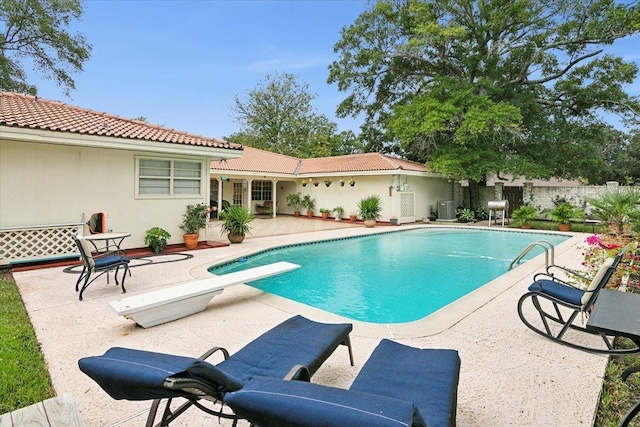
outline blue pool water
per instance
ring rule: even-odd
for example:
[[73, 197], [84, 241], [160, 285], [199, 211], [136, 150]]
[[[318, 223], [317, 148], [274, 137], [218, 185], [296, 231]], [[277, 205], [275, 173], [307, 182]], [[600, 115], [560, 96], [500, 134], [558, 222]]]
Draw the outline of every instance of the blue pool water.
[[[287, 247], [272, 250], [208, 270], [218, 275], [280, 261], [286, 261], [301, 265], [300, 269], [250, 283], [256, 288], [355, 320], [376, 323], [398, 323], [419, 320], [508, 271], [509, 265], [529, 244], [538, 240], [546, 240], [556, 245], [566, 240], [568, 236], [519, 232], [440, 228], [429, 229], [419, 229]], [[534, 249], [525, 259], [529, 259], [541, 253], [543, 249]]]

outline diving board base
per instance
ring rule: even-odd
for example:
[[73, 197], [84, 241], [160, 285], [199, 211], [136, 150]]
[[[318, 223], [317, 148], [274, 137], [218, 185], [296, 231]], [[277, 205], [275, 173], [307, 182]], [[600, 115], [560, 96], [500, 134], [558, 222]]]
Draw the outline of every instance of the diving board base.
[[218, 290], [200, 296], [184, 299], [146, 309], [142, 309], [122, 316], [134, 321], [140, 326], [144, 328], [148, 328], [182, 318], [205, 310], [207, 306], [214, 296], [221, 294], [224, 290]]
[[230, 286], [249, 282], [294, 270], [301, 266], [283, 261], [258, 267], [250, 268], [245, 270], [195, 281], [184, 284], [112, 301], [108, 303], [117, 314], [134, 321], [142, 327], [147, 328], [178, 319], [205, 310], [211, 299], [222, 292], [226, 288]]

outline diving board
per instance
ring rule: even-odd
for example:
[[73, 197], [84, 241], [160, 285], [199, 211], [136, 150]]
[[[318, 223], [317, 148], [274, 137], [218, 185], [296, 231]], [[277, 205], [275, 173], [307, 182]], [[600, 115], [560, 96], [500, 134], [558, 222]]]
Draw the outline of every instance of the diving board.
[[178, 319], [205, 310], [210, 300], [229, 286], [250, 282], [301, 268], [299, 265], [283, 261], [266, 265], [195, 281], [130, 297], [122, 298], [109, 302], [110, 307], [118, 314], [134, 321], [139, 325], [146, 328]]

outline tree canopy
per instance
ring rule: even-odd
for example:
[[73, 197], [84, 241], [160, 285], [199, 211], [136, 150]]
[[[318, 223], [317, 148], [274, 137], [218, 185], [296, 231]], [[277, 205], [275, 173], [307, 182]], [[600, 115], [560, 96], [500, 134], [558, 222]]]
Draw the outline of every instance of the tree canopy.
[[640, 30], [640, 7], [637, 2], [623, 3], [611, 0], [380, 0], [359, 16], [353, 24], [343, 29], [335, 50], [340, 57], [330, 65], [329, 81], [348, 94], [338, 107], [338, 116], [366, 114], [362, 134], [368, 136], [368, 150], [394, 152], [426, 163], [434, 170], [478, 183], [492, 172], [511, 173], [532, 178], [596, 176], [607, 168], [602, 153], [615, 130], [604, 118], [603, 112], [615, 113], [624, 120], [632, 120], [640, 115], [640, 103], [625, 92], [625, 85], [632, 83], [638, 72], [636, 65], [608, 53], [606, 48], [618, 39], [638, 34]]
[[61, 87], [67, 96], [75, 87], [75, 82], [71, 76], [73, 72], [82, 71], [83, 63], [89, 59], [91, 47], [81, 34], [72, 34], [67, 30], [71, 22], [82, 17], [81, 0], [0, 0], [0, 90], [37, 94], [36, 86], [28, 82], [28, 77], [25, 71], [25, 62]]
[[316, 96], [309, 91], [309, 85], [305, 83], [300, 84], [292, 74], [268, 74], [256, 87], [249, 91], [245, 99], [235, 95], [233, 109], [236, 114], [235, 119], [240, 126], [240, 131], [226, 138], [232, 142], [282, 154], [303, 158], [328, 156], [358, 152], [362, 149], [358, 139], [351, 131], [338, 132], [337, 126], [324, 115], [316, 113], [311, 103]]

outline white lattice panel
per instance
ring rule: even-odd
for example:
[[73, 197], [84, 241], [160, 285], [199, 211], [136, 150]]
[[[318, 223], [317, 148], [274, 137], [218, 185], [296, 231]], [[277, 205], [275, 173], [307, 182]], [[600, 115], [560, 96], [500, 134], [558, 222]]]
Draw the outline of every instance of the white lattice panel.
[[82, 232], [83, 224], [68, 224], [5, 229], [0, 230], [0, 264], [8, 264], [23, 261], [34, 261], [42, 259], [47, 259], [78, 254], [76, 247], [71, 236]]
[[407, 223], [411, 223], [416, 221], [415, 216], [415, 192], [396, 192], [396, 215], [398, 219], [398, 224]]

